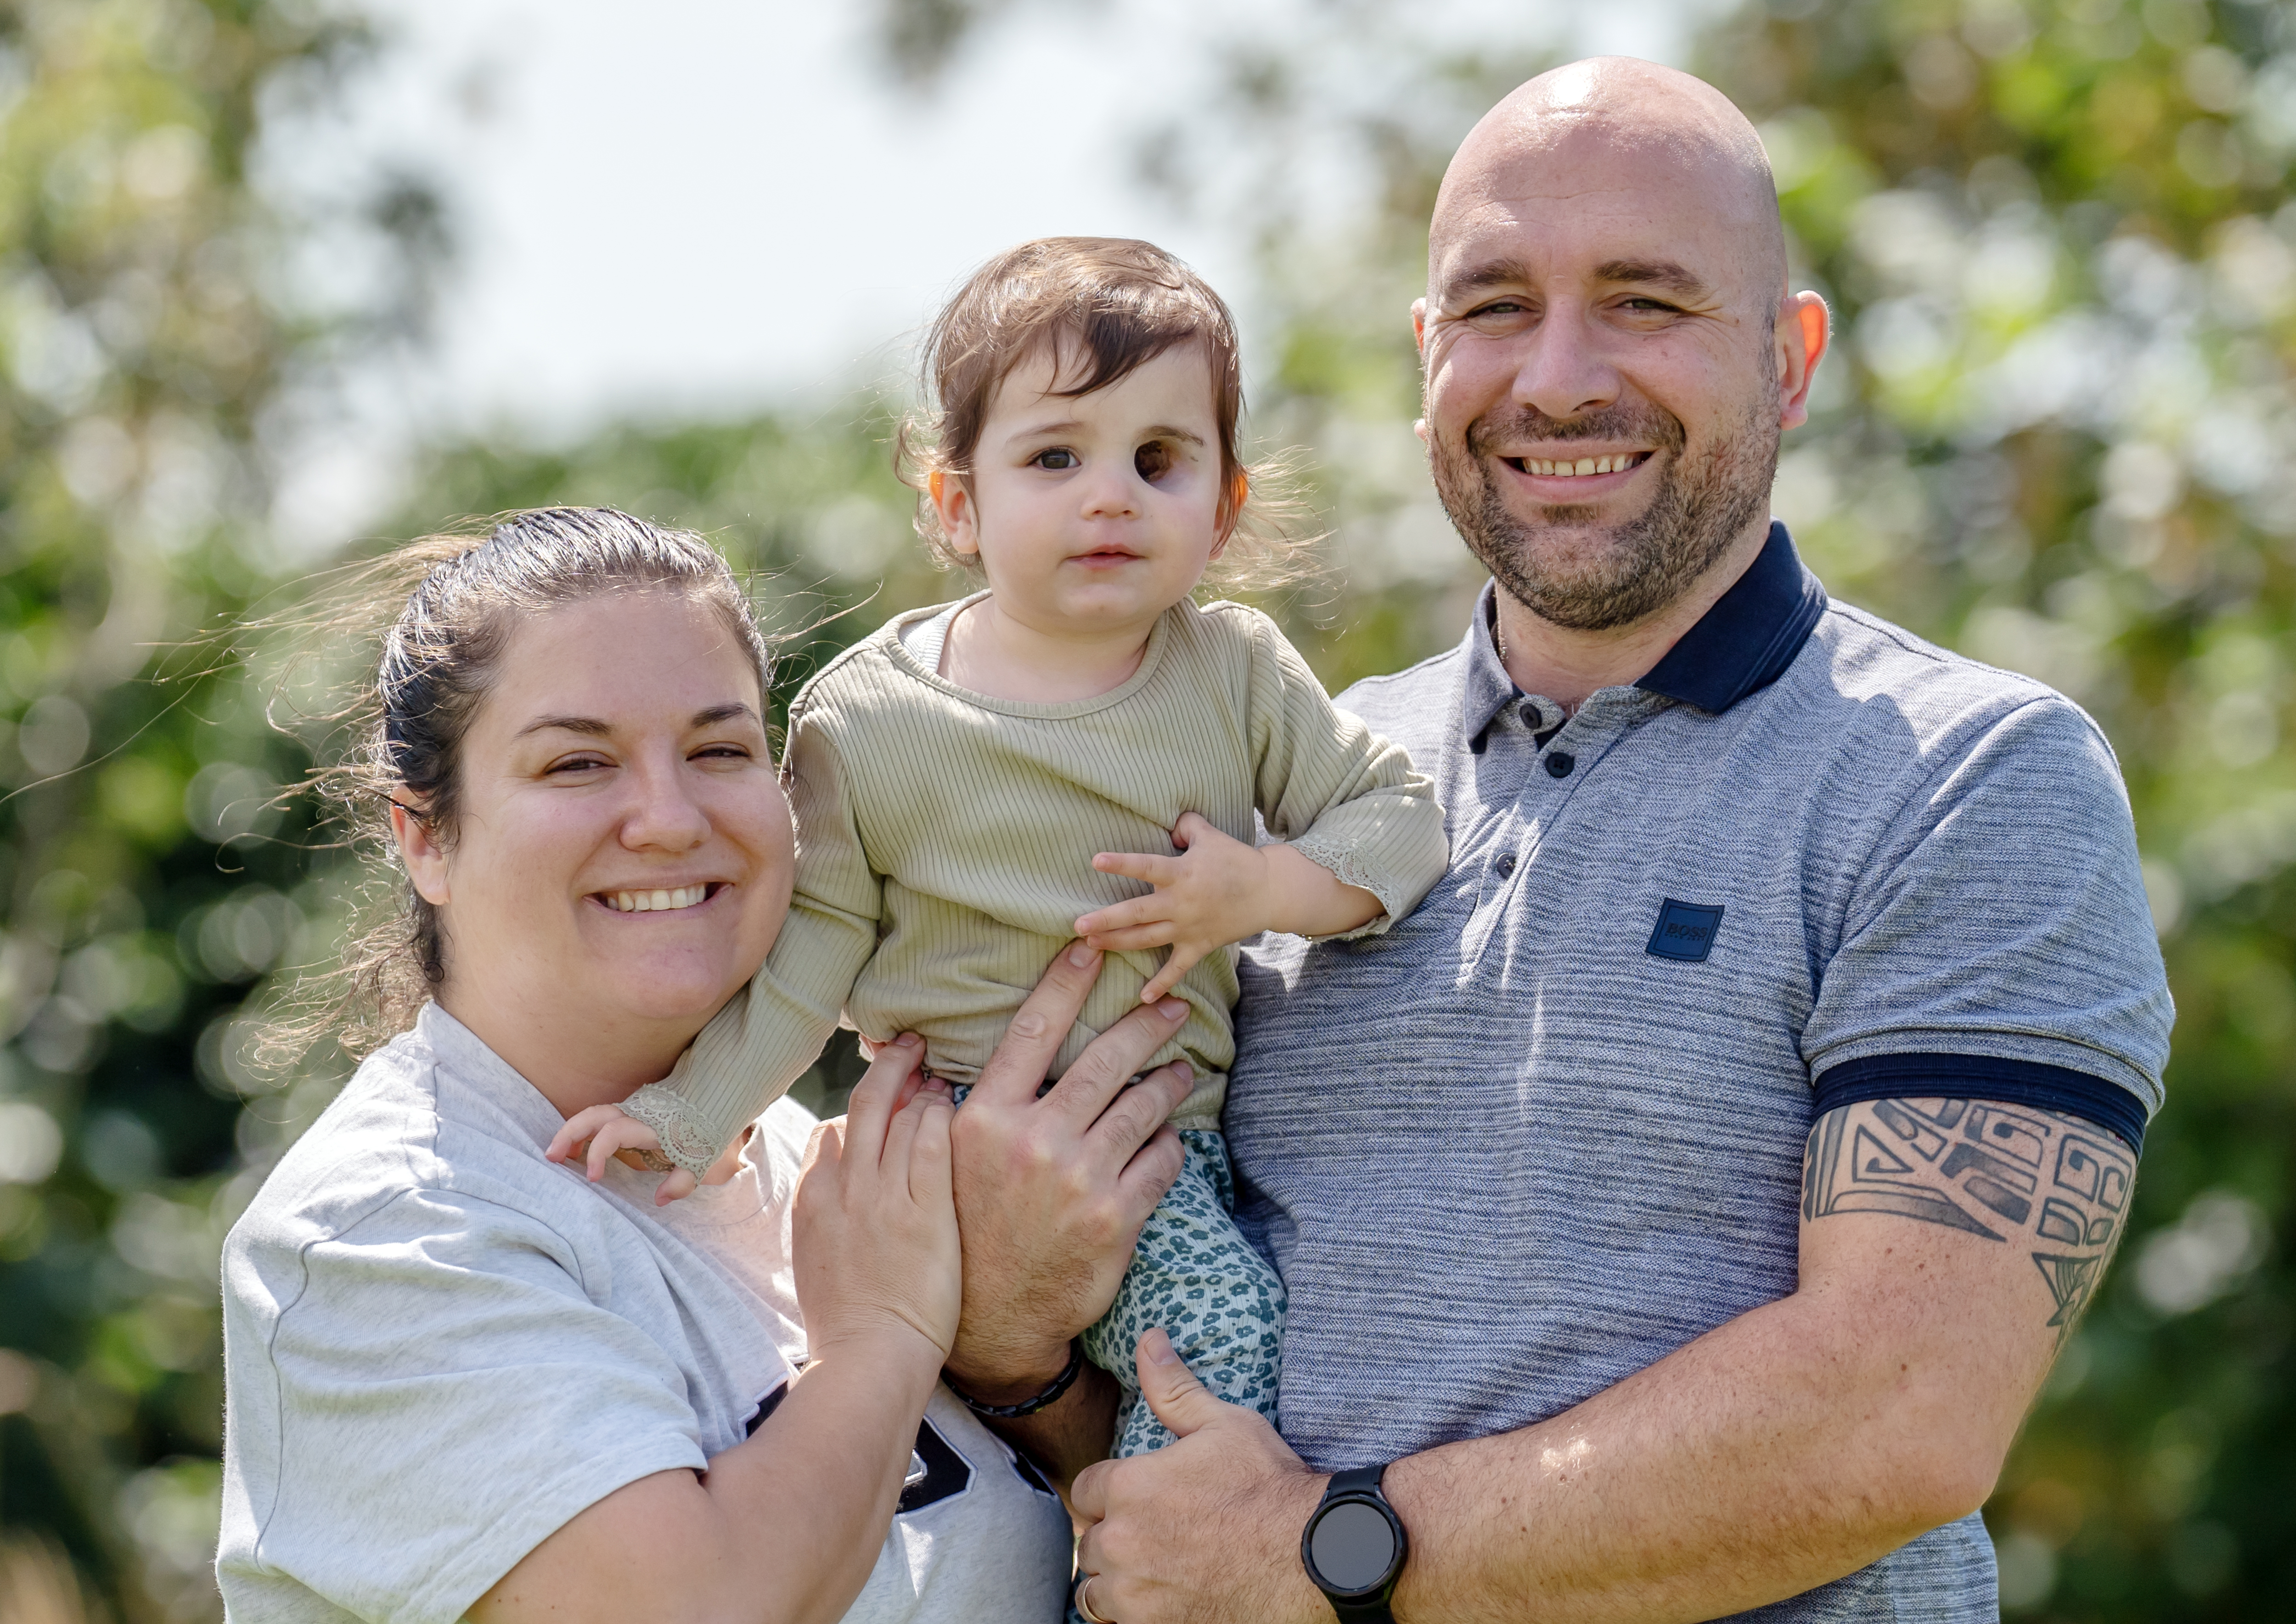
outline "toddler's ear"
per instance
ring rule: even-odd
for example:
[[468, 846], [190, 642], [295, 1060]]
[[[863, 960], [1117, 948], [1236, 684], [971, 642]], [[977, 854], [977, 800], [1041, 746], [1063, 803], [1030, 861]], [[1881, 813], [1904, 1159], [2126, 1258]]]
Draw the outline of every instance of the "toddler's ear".
[[979, 547], [970, 493], [962, 480], [953, 477], [947, 470], [934, 469], [926, 475], [927, 494], [934, 507], [943, 538], [950, 550], [960, 555], [977, 554]]

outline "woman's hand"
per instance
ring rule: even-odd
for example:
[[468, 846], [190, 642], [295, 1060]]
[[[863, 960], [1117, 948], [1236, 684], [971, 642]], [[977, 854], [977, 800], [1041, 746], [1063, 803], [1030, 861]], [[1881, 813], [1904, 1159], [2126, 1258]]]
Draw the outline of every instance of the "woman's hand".
[[848, 1115], [816, 1129], [794, 1198], [795, 1279], [811, 1357], [777, 1408], [746, 1439], [710, 1458], [707, 1472], [664, 1470], [627, 1484], [588, 1506], [537, 1545], [471, 1612], [480, 1624], [624, 1624], [635, 1619], [722, 1620], [742, 1624], [828, 1624], [845, 1616], [867, 1580], [896, 1509], [919, 1423], [955, 1332], [962, 1290], [950, 1171], [950, 1103], [945, 1086], [921, 1076], [922, 1043], [906, 1036], [882, 1048], [853, 1095]]
[[907, 1033], [879, 1050], [850, 1098], [847, 1114], [816, 1128], [795, 1197], [793, 1243], [796, 1286], [810, 1353], [816, 1361], [840, 1347], [882, 1339], [889, 1329], [904, 1328], [930, 1345], [937, 1368], [955, 1341], [962, 1300], [962, 1269], [951, 1177], [950, 1132], [953, 1107], [944, 1083], [922, 1075], [922, 1040]]

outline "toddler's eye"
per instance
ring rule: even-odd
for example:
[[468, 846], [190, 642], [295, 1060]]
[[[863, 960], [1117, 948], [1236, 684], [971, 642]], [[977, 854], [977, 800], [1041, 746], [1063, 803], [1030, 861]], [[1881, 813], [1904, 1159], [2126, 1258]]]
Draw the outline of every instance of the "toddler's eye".
[[1175, 460], [1169, 446], [1161, 441], [1154, 441], [1142, 446], [1135, 453], [1136, 470], [1144, 480], [1154, 484], [1171, 470]]
[[1033, 464], [1052, 471], [1068, 471], [1078, 466], [1078, 460], [1073, 452], [1065, 448], [1054, 447], [1040, 453], [1032, 460]]

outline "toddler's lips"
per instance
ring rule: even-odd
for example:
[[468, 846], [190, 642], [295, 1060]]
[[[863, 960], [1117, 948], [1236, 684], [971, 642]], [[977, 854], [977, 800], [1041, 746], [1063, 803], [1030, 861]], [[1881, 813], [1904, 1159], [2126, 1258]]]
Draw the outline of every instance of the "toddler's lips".
[[594, 898], [613, 911], [624, 914], [683, 911], [700, 906], [725, 888], [725, 882], [708, 882], [679, 887], [645, 890], [621, 890], [593, 893]]

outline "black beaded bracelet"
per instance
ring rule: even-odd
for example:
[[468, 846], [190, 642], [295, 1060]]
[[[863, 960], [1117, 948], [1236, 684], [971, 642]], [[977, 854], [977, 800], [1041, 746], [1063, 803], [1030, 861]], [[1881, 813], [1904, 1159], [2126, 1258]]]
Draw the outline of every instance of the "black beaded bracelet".
[[946, 1372], [943, 1378], [951, 1393], [976, 1415], [988, 1419], [1016, 1419], [1037, 1414], [1056, 1403], [1076, 1382], [1085, 1364], [1080, 1339], [1071, 1339], [1070, 1357], [1063, 1370], [1042, 1391], [1021, 1402], [1007, 1405], [990, 1405], [972, 1398], [947, 1378]]

